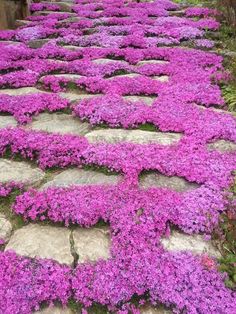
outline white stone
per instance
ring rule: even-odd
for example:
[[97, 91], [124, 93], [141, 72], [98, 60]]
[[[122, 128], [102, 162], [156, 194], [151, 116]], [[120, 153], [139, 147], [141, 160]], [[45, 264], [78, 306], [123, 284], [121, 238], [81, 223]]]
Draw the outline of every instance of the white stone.
[[197, 184], [189, 182], [183, 178], [175, 176], [170, 177], [163, 175], [159, 173], [149, 173], [151, 174], [146, 174], [141, 176], [140, 181], [140, 186], [143, 188], [149, 188], [153, 187], [160, 188], [166, 188], [180, 192], [184, 192], [190, 190], [195, 189], [199, 186]]
[[16, 95], [32, 94], [39, 93], [47, 93], [49, 92], [45, 92], [38, 89], [34, 87], [21, 87], [23, 88], [9, 89], [0, 89], [0, 94], [6, 94], [15, 96]]
[[82, 94], [70, 92], [62, 92], [58, 94], [60, 95], [60, 96], [64, 98], [65, 98], [71, 102], [81, 101], [82, 100], [91, 98], [100, 96], [103, 94]]
[[37, 314], [73, 314], [74, 312], [68, 308], [55, 307], [55, 306], [53, 307], [49, 307], [36, 312], [34, 313]]
[[157, 98], [146, 96], [123, 96], [123, 99], [128, 101], [135, 102], [144, 102], [146, 105], [151, 106], [154, 101]]
[[25, 184], [31, 185], [41, 181], [44, 177], [44, 172], [38, 168], [33, 168], [26, 162], [21, 162], [4, 159], [0, 159], [0, 182], [3, 183], [11, 182], [11, 181], [24, 183]]
[[79, 257], [78, 262], [83, 263], [87, 261], [95, 261], [99, 259], [109, 259], [109, 249], [110, 245], [109, 236], [109, 231], [104, 228], [93, 228], [87, 229], [77, 228], [73, 233], [74, 244], [74, 248]]
[[30, 124], [27, 124], [26, 128], [33, 129], [31, 130], [44, 131], [54, 133], [65, 134], [84, 135], [89, 132], [91, 128], [89, 124], [85, 122], [81, 122], [78, 118], [73, 117], [72, 115], [60, 113], [41, 113], [32, 120], [34, 121]]
[[202, 254], [206, 253], [211, 256], [218, 257], [220, 257], [220, 254], [218, 250], [214, 247], [210, 241], [208, 241], [204, 240], [203, 236], [199, 235], [190, 235], [175, 231], [173, 231], [170, 236], [169, 238], [163, 238], [162, 237], [161, 242], [165, 249], [169, 251], [187, 251], [191, 252], [195, 254]]
[[150, 59], [152, 60], [144, 60], [140, 61], [135, 65], [140, 66], [142, 66], [148, 64], [155, 64], [153, 65], [162, 64], [166, 64], [170, 63], [168, 61], [160, 60], [156, 60]]
[[226, 152], [235, 151], [236, 149], [236, 144], [230, 141], [222, 140], [218, 140], [213, 143], [208, 144], [208, 148], [210, 149], [217, 150], [221, 152]]
[[157, 80], [161, 82], [168, 82], [169, 80], [169, 76], [165, 75], [160, 75], [162, 76], [151, 76], [152, 79]]
[[176, 143], [181, 139], [181, 135], [176, 133], [170, 133], [154, 132], [138, 130], [111, 129], [102, 129], [100, 130], [95, 130], [88, 133], [85, 136], [90, 143], [97, 143], [102, 142], [111, 143], [126, 142], [130, 142], [134, 143], [141, 144], [155, 143], [163, 145], [170, 145]]
[[115, 75], [108, 78], [106, 79], [108, 80], [112, 80], [116, 78], [134, 78], [141, 77], [141, 75], [136, 73], [128, 73], [130, 74], [125, 74]]
[[54, 179], [48, 182], [42, 186], [43, 189], [48, 187], [51, 186], [64, 186], [64, 187], [72, 185], [101, 185], [103, 184], [108, 185], [117, 184], [120, 179], [120, 176], [116, 175], [106, 175], [97, 171], [78, 169], [68, 169], [55, 176]]
[[116, 63], [120, 63], [127, 64], [129, 63], [123, 60], [116, 60], [105, 58], [99, 58], [101, 59], [96, 59], [92, 60], [93, 63], [97, 64], [101, 64]]
[[15, 231], [7, 245], [5, 250], [14, 250], [17, 254], [34, 258], [37, 257], [51, 259], [58, 261], [60, 263], [65, 264], [72, 265], [73, 261], [73, 257], [70, 250], [70, 235], [71, 231], [64, 227], [60, 227], [44, 226], [36, 224], [30, 224]]
[[0, 116], [0, 129], [2, 129], [8, 127], [15, 127], [17, 124], [16, 120], [13, 117], [9, 116]]
[[3, 214], [0, 214], [0, 240], [4, 240], [6, 242], [8, 241], [12, 232], [12, 226], [10, 222], [6, 218]]

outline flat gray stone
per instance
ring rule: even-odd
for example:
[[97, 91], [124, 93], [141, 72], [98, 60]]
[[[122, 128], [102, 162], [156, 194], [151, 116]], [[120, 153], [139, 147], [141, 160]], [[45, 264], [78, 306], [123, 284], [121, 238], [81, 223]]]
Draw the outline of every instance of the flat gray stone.
[[73, 51], [81, 49], [84, 49], [84, 47], [82, 47], [71, 45], [63, 45], [63, 48]]
[[169, 238], [163, 238], [162, 237], [161, 242], [165, 249], [169, 251], [187, 251], [191, 252], [195, 254], [202, 254], [206, 253], [211, 256], [215, 257], [219, 257], [221, 256], [219, 251], [214, 247], [210, 241], [206, 241], [203, 236], [199, 235], [190, 235], [182, 233], [177, 231], [173, 231], [170, 236]]
[[165, 75], [160, 75], [162, 76], [151, 76], [152, 79], [157, 80], [161, 82], [168, 82], [169, 80], [169, 76]]
[[9, 89], [0, 89], [0, 94], [6, 94], [15, 96], [16, 95], [32, 94], [39, 93], [47, 93], [49, 92], [45, 92], [38, 89], [34, 87], [21, 87], [23, 88]]
[[17, 123], [15, 119], [11, 116], [0, 116], [0, 129], [2, 129], [8, 127], [13, 127], [17, 126]]
[[71, 309], [67, 308], [55, 307], [54, 305], [53, 307], [49, 307], [36, 312], [34, 313], [37, 314], [72, 314], [74, 313]]
[[142, 66], [148, 64], [148, 65], [151, 64], [157, 65], [158, 64], [167, 64], [170, 62], [162, 60], [157, 60], [151, 59], [149, 60], [144, 60], [140, 61], [135, 65], [138, 66]]
[[125, 100], [133, 102], [142, 102], [149, 106], [151, 106], [154, 101], [157, 98], [146, 96], [123, 96], [122, 98]]
[[163, 145], [170, 145], [176, 143], [181, 139], [181, 135], [176, 133], [170, 133], [154, 132], [138, 130], [111, 129], [102, 129], [100, 130], [95, 130], [88, 133], [85, 136], [90, 143], [98, 143], [102, 142], [111, 143], [126, 142], [130, 142], [134, 143], [141, 144], [155, 143]]
[[37, 257], [51, 259], [58, 261], [60, 263], [65, 264], [72, 265], [73, 261], [73, 257], [70, 250], [70, 230], [64, 227], [43, 226], [36, 224], [30, 224], [15, 231], [7, 245], [5, 250], [14, 250], [17, 254], [30, 257], [32, 258]]
[[102, 228], [95, 228], [85, 229], [79, 228], [73, 232], [74, 248], [79, 257], [78, 262], [83, 263], [87, 261], [95, 261], [99, 259], [108, 259], [110, 255], [109, 254], [110, 241], [109, 238], [109, 233], [108, 229]]
[[213, 143], [211, 143], [207, 145], [209, 149], [217, 150], [221, 152], [228, 152], [235, 151], [236, 149], [236, 144], [230, 141], [222, 140], [218, 140]]
[[2, 239], [5, 243], [6, 243], [9, 239], [11, 235], [12, 231], [12, 226], [10, 222], [6, 218], [3, 214], [0, 214], [0, 243]]
[[129, 63], [123, 60], [115, 60], [107, 58], [98, 58], [100, 59], [95, 59], [91, 61], [96, 64], [101, 64], [116, 63], [122, 63], [127, 65]]
[[143, 188], [152, 188], [150, 187], [159, 188], [166, 188], [180, 192], [184, 192], [190, 190], [192, 190], [198, 188], [198, 185], [194, 183], [189, 182], [183, 178], [175, 176], [170, 177], [157, 173], [149, 173], [151, 174], [146, 174], [141, 176], [140, 181], [140, 186]]
[[140, 310], [141, 314], [169, 314], [173, 313], [171, 311], [166, 309], [164, 306], [160, 306], [156, 307], [149, 305], [147, 305], [140, 308]]
[[39, 131], [47, 131], [45, 132], [64, 134], [84, 135], [89, 132], [91, 128], [88, 122], [82, 122], [77, 118], [73, 117], [72, 115], [59, 113], [42, 113], [40, 114], [34, 118], [32, 123], [27, 125], [26, 128]]
[[128, 73], [130, 74], [125, 74], [115, 75], [108, 78], [106, 79], [108, 80], [112, 80], [116, 78], [136, 78], [141, 76], [140, 74], [136, 73]]
[[38, 168], [33, 168], [26, 162], [21, 162], [4, 159], [0, 159], [0, 182], [3, 183], [12, 182], [12, 181], [26, 184], [27, 185], [32, 185], [36, 183], [41, 181], [44, 177], [45, 173], [43, 171]]
[[31, 48], [41, 48], [42, 46], [50, 41], [50, 39], [46, 39], [46, 38], [44, 39], [37, 39], [31, 40], [28, 42], [28, 46]]
[[64, 187], [72, 185], [108, 185], [117, 184], [120, 179], [120, 175], [108, 175], [101, 173], [97, 171], [78, 169], [68, 169], [55, 176], [54, 179], [48, 182], [42, 186], [42, 189], [47, 188], [53, 186], [64, 186]]

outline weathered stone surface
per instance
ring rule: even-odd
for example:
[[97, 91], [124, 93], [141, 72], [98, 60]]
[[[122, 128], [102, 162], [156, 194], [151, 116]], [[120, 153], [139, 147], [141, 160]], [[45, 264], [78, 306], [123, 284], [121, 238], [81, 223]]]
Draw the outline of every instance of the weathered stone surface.
[[145, 306], [144, 306], [140, 308], [140, 310], [141, 314], [170, 314], [173, 313], [169, 310], [168, 310], [163, 306], [154, 307], [149, 305]]
[[[32, 14], [37, 16], [41, 15], [45, 16], [51, 14], [55, 14], [55, 12], [58, 14], [65, 14], [65, 12], [61, 11], [48, 11], [44, 10], [46, 11], [37, 11]], [[66, 14], [72, 16], [70, 17], [75, 17], [77, 16], [76, 13], [70, 12], [66, 12]]]
[[82, 47], [71, 45], [64, 45], [63, 48], [74, 51], [75, 50], [84, 49], [84, 47]]
[[12, 96], [17, 95], [31, 94], [38, 93], [45, 93], [45, 92], [38, 89], [34, 87], [21, 87], [23, 88], [9, 89], [0, 89], [0, 94], [3, 94], [14, 95]]
[[208, 144], [208, 148], [210, 149], [217, 150], [221, 152], [226, 152], [235, 151], [236, 149], [236, 144], [230, 141], [222, 140], [218, 140], [213, 143]]
[[30, 40], [28, 43], [29, 47], [32, 48], [41, 48], [42, 46], [50, 41], [50, 39], [46, 39], [46, 38], [44, 39], [40, 39]]
[[140, 102], [140, 101], [145, 103], [146, 105], [151, 106], [153, 102], [155, 99], [154, 97], [144, 96], [123, 96], [123, 99], [128, 101], [135, 102]]
[[165, 82], [169, 81], [169, 77], [165, 75], [160, 75], [162, 76], [152, 76], [151, 78], [155, 80], [157, 80], [161, 82]]
[[50, 307], [43, 309], [39, 311], [35, 312], [35, 314], [71, 314], [75, 313], [70, 309], [68, 308], [54, 307]]
[[54, 179], [48, 182], [42, 186], [42, 188], [46, 188], [50, 186], [60, 186], [81, 185], [85, 185], [110, 184], [116, 184], [120, 178], [120, 176], [116, 175], [106, 175], [102, 173], [96, 171], [79, 169], [68, 169], [55, 176]]
[[165, 238], [161, 239], [161, 242], [165, 249], [171, 251], [189, 251], [196, 254], [201, 254], [206, 253], [211, 256], [218, 257], [220, 257], [220, 254], [218, 250], [214, 247], [210, 241], [208, 241], [204, 240], [203, 236], [199, 235], [190, 235], [182, 233], [177, 231], [173, 231], [169, 238]]
[[15, 127], [17, 124], [16, 120], [11, 116], [0, 116], [0, 129], [8, 127]]
[[1, 45], [3, 43], [6, 45], [17, 45], [21, 44], [21, 42], [13, 41], [8, 40], [10, 41], [3, 40], [0, 40]]
[[17, 254], [26, 256], [31, 257], [37, 257], [44, 258], [53, 259], [63, 264], [71, 265], [73, 262], [73, 258], [71, 254], [70, 247], [70, 230], [66, 228], [62, 227], [43, 226], [36, 224], [30, 224], [15, 231], [7, 245], [5, 250], [14, 250]]
[[109, 259], [109, 249], [110, 245], [109, 236], [109, 231], [104, 228], [95, 228], [85, 229], [79, 228], [73, 232], [74, 248], [79, 257], [78, 262], [81, 263], [88, 261], [95, 261], [99, 259]]
[[15, 27], [26, 26], [31, 23], [30, 21], [26, 20], [16, 20], [15, 23]]
[[135, 78], [140, 77], [140, 74], [136, 73], [128, 73], [130, 74], [125, 74], [115, 75], [108, 78], [107, 79], [107, 80], [111, 80], [117, 78]]
[[142, 66], [148, 64], [155, 64], [153, 65], [162, 64], [167, 64], [170, 62], [162, 60], [157, 60], [151, 59], [149, 60], [144, 60], [140, 61], [135, 65], [140, 66]]
[[0, 244], [2, 239], [5, 243], [6, 242], [9, 240], [12, 230], [12, 226], [10, 222], [6, 218], [3, 214], [0, 214]]
[[5, 159], [0, 159], [0, 182], [3, 183], [14, 181], [15, 182], [21, 182], [30, 185], [34, 184], [41, 181], [42, 180], [44, 176], [44, 172], [38, 168], [33, 168], [27, 163], [22, 161], [22, 162], [13, 161]]
[[93, 63], [98, 64], [105, 64], [113, 62], [113, 63], [115, 62], [120, 63], [127, 64], [129, 63], [123, 60], [115, 60], [107, 58], [99, 58], [101, 59], [96, 59], [92, 60]]
[[143, 188], [157, 187], [158, 188], [166, 188], [180, 192], [183, 192], [194, 189], [198, 187], [198, 185], [194, 183], [191, 183], [184, 179], [176, 176], [169, 177], [158, 173], [149, 173], [151, 174], [146, 174], [140, 177], [140, 186]]
[[109, 143], [126, 142], [139, 143], [137, 144], [157, 143], [163, 145], [170, 145], [179, 141], [182, 135], [175, 133], [170, 133], [154, 132], [138, 130], [111, 129], [102, 129], [100, 130], [96, 130], [86, 134], [85, 136], [88, 140], [88, 141], [92, 143], [103, 142]]
[[44, 113], [40, 114], [34, 118], [32, 123], [27, 125], [26, 127], [30, 129], [43, 131], [55, 133], [65, 134], [84, 135], [89, 132], [91, 128], [89, 124], [85, 122], [81, 122], [78, 118], [74, 118], [72, 115], [59, 113]]

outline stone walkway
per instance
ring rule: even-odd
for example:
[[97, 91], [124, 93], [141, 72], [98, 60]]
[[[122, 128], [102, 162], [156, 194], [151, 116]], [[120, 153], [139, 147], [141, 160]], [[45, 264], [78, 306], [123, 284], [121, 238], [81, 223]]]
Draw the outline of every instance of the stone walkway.
[[[19, 27], [32, 27], [33, 36], [23, 40], [26, 36], [23, 31], [19, 32], [18, 39], [1, 40], [1, 45], [14, 50], [21, 42], [33, 51], [41, 51], [42, 59], [48, 64], [54, 61], [56, 65], [49, 74], [41, 72], [35, 83], [15, 87], [13, 83], [3, 84], [0, 95], [18, 96], [58, 94], [61, 99], [68, 101], [69, 106], [63, 110], [36, 110], [30, 121], [22, 126], [12, 115], [3, 112], [0, 116], [0, 127], [3, 131], [6, 127], [20, 128], [27, 132], [40, 131], [51, 134], [82, 136], [92, 145], [114, 145], [122, 143], [137, 144], [147, 148], [151, 145], [166, 148], [182, 145], [187, 133], [191, 135], [183, 121], [182, 127], [163, 127], [160, 116], [156, 117], [155, 129], [150, 129], [155, 123], [148, 118], [146, 128], [136, 124], [132, 127], [113, 126], [109, 114], [109, 106], [99, 113], [96, 119], [101, 118], [102, 123], [93, 123], [90, 119], [96, 110], [92, 103], [86, 102], [103, 97], [104, 90], [109, 88], [115, 84], [124, 81], [131, 79], [133, 83], [140, 78], [147, 77], [155, 84], [169, 84], [172, 79], [167, 73], [171, 72], [168, 60], [156, 59], [147, 54], [147, 60], [136, 61], [119, 60], [109, 56], [108, 50], [113, 48], [111, 44], [97, 40], [94, 35], [102, 31], [102, 25], [109, 26], [109, 19], [98, 6], [91, 16], [86, 16], [85, 12], [75, 10], [73, 1], [54, 1], [53, 4], [60, 7], [60, 12], [50, 10], [51, 2], [41, 1], [42, 9], [35, 9], [33, 17], [51, 16], [56, 13], [58, 17], [66, 12], [67, 16], [57, 20], [58, 39], [56, 43], [63, 51], [62, 55], [68, 52], [70, 57], [64, 60], [59, 55], [50, 54], [50, 43], [55, 44], [54, 35], [40, 36], [42, 21], [48, 20], [18, 21]], [[0, 238], [4, 243], [2, 250], [13, 250], [19, 255], [35, 258], [37, 257], [51, 259], [74, 268], [78, 265], [89, 261], [93, 263], [101, 259], [109, 260], [112, 256], [111, 250], [112, 242], [108, 222], [88, 228], [83, 228], [75, 224], [68, 227], [56, 224], [51, 221], [37, 222], [32, 221], [16, 223], [13, 213], [9, 214], [11, 204], [3, 201], [0, 210]], [[114, 167], [113, 172], [102, 171], [91, 163], [90, 167], [83, 168], [74, 166], [46, 170], [40, 168], [38, 163], [32, 160], [17, 157], [11, 158], [6, 153], [0, 161], [0, 182], [4, 184], [12, 182], [23, 183], [26, 190], [34, 188], [40, 191], [58, 187], [65, 188], [72, 186], [116, 186], [119, 190], [119, 184], [123, 184], [127, 175]], [[150, 168], [143, 172], [139, 177], [139, 189], [146, 190], [163, 188], [183, 195], [194, 192], [203, 187], [201, 180], [197, 181], [189, 175], [179, 175], [180, 171], [164, 170], [159, 166], [159, 170]], [[161, 243], [164, 249], [170, 252], [191, 252], [195, 255], [207, 254], [212, 257], [220, 258], [220, 253], [211, 241], [207, 240], [202, 234], [188, 234], [176, 226], [171, 225], [170, 234], [162, 235]], [[89, 82], [83, 84], [88, 86], [81, 91], [81, 84], [76, 85], [78, 81], [85, 78], [87, 74], [82, 74], [83, 55], [85, 64], [92, 55], [92, 62], [98, 73], [105, 73], [102, 87], [89, 89]], [[148, 93], [136, 92], [128, 94], [123, 93], [120, 97], [120, 101], [127, 101], [128, 107], [137, 106], [155, 109], [154, 103], [159, 96]], [[208, 140], [207, 151], [229, 153], [235, 152], [236, 144], [228, 137], [217, 138], [218, 134], [215, 141]], [[153, 306], [148, 303], [141, 307], [141, 314], [168, 314], [173, 312], [166, 306]], [[123, 17], [114, 16], [114, 22], [121, 27], [120, 31], [114, 29], [112, 36], [114, 40], [114, 49], [121, 49], [117, 43], [122, 41], [125, 48], [125, 28], [122, 32], [122, 24], [117, 21]], [[59, 306], [36, 311], [42, 314], [68, 314], [74, 312], [69, 307], [64, 309]], [[91, 114], [80, 118], [73, 108], [81, 102], [88, 106], [91, 104]], [[184, 9], [168, 8], [171, 19], [184, 17]], [[206, 111], [232, 118], [226, 113], [217, 113], [195, 103], [191, 105], [200, 113]], [[53, 83], [58, 82], [66, 82], [66, 88], [55, 91]], [[188, 39], [174, 46], [187, 51]], [[23, 66], [30, 71], [37, 71], [37, 64], [30, 63]], [[153, 70], [146, 68], [149, 73], [145, 77], [145, 67], [153, 66]], [[174, 112], [170, 119], [177, 119], [178, 113]], [[73, 26], [82, 33], [73, 34]], [[129, 73], [131, 65], [137, 73]], [[43, 58], [43, 47], [48, 57]], [[53, 76], [52, 85], [48, 83]], [[73, 73], [72, 64], [77, 73]], [[136, 51], [142, 48], [137, 45]], [[156, 126], [160, 122], [160, 129]]]

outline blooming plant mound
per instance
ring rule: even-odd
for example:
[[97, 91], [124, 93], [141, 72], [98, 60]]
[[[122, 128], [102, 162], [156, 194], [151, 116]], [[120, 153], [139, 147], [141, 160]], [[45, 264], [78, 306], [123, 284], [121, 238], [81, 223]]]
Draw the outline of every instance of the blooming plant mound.
[[[209, 51], [214, 47], [214, 41], [205, 38], [206, 31], [218, 30], [217, 10], [194, 7], [188, 8], [179, 16], [178, 5], [168, 0], [160, 0], [145, 2], [114, 0], [93, 1], [75, 0], [74, 2], [36, 3], [31, 4], [32, 16], [27, 18], [27, 23], [15, 30], [0, 32], [0, 114], [12, 115], [20, 125], [14, 128], [6, 127], [0, 129], [0, 157], [24, 159], [36, 163], [41, 169], [58, 170], [73, 167], [120, 173], [120, 180], [115, 185], [92, 184], [57, 186], [46, 188], [31, 187], [23, 189], [23, 185], [10, 182], [0, 185], [0, 198], [7, 198], [15, 188], [21, 191], [12, 204], [12, 214], [21, 216], [25, 222], [56, 224], [69, 228], [73, 225], [90, 230], [102, 221], [109, 225], [110, 247], [109, 258], [77, 264], [76, 257], [72, 266], [66, 266], [49, 259], [24, 257], [7, 250], [0, 252], [0, 313], [13, 314], [28, 314], [40, 308], [41, 304], [52, 304], [59, 301], [66, 306], [71, 298], [83, 307], [83, 314], [94, 304], [106, 306], [111, 313], [139, 314], [141, 305], [148, 302], [154, 305], [162, 303], [174, 313], [203, 314], [234, 314], [236, 306], [236, 293], [223, 284], [228, 274], [218, 272], [218, 261], [207, 253], [195, 255], [191, 252], [169, 251], [163, 246], [162, 239], [169, 236], [173, 227], [185, 234], [204, 234], [208, 239], [228, 206], [227, 190], [231, 185], [236, 162], [236, 118], [226, 112], [226, 107], [218, 84], [228, 80], [231, 76], [222, 66], [223, 58]], [[109, 128], [112, 135], [112, 128], [124, 128], [128, 134], [151, 125], [155, 127], [154, 135], [171, 136], [169, 132], [178, 133], [179, 140], [172, 144], [155, 142], [144, 144], [122, 140], [114, 143], [92, 142], [85, 136], [31, 130], [30, 125], [35, 115], [45, 112], [63, 111], [72, 113], [75, 121], [90, 128], [100, 127], [100, 131]], [[141, 186], [141, 179], [149, 173], [184, 180], [191, 189], [178, 191], [168, 186]], [[223, 142], [227, 149], [217, 149]], [[138, 299], [138, 304], [134, 304], [133, 299]]]

